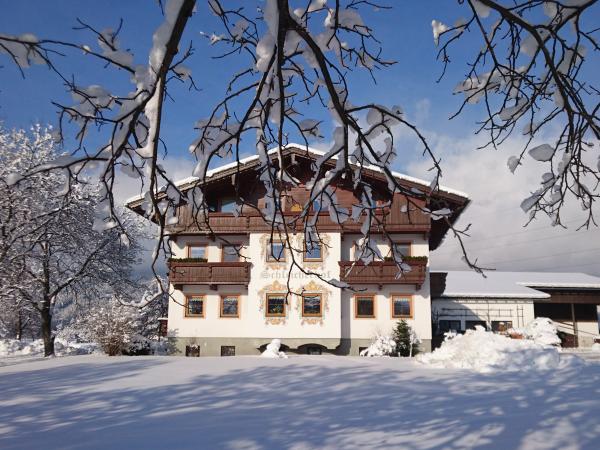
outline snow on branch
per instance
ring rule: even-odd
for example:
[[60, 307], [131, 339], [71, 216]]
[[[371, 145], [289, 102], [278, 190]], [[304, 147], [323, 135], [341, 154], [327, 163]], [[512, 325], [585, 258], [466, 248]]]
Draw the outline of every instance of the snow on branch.
[[522, 208], [534, 219], [539, 212], [547, 214], [557, 226], [562, 224], [561, 212], [569, 197], [574, 198], [588, 214], [584, 226], [596, 225], [593, 209], [594, 203], [599, 198], [600, 164], [595, 149], [600, 138], [599, 101], [600, 92], [589, 75], [588, 63], [598, 53], [598, 29], [593, 19], [599, 12], [598, 2], [593, 0], [569, 1], [528, 1], [503, 2], [496, 0], [467, 0], [461, 9], [468, 15], [449, 26], [435, 19], [432, 23], [434, 42], [440, 45], [438, 58], [443, 64], [443, 76], [450, 61], [451, 50], [459, 41], [475, 34], [478, 47], [473, 49], [466, 78], [457, 85], [455, 92], [463, 96], [462, 104], [454, 116], [459, 115], [467, 105], [482, 103], [484, 115], [477, 132], [488, 134], [487, 146], [499, 146], [514, 132], [527, 136], [527, 143], [519, 155], [511, 156], [507, 164], [513, 173], [528, 153], [534, 159], [547, 165], [548, 169], [544, 175], [539, 188], [523, 201]]
[[[91, 173], [99, 176], [102, 190], [96, 209], [95, 230], [125, 229], [117, 213], [113, 194], [115, 183], [124, 176], [139, 180], [143, 213], [160, 227], [153, 263], [167, 249], [165, 229], [177, 221], [177, 208], [187, 201], [197, 225], [210, 228], [205, 183], [212, 163], [222, 158], [233, 160], [239, 172], [241, 154], [254, 145], [259, 161], [259, 182], [265, 189], [265, 204], [260, 206], [246, 202], [244, 187], [235, 181], [236, 215], [251, 209], [271, 225], [272, 232], [292, 247], [290, 235], [300, 226], [311, 241], [323, 241], [315, 227], [319, 212], [327, 212], [332, 221], [340, 224], [351, 219], [363, 221], [362, 233], [368, 254], [371, 229], [387, 229], [382, 214], [396, 194], [407, 200], [407, 207], [446, 222], [460, 240], [467, 231], [457, 230], [444, 212], [447, 205], [431, 205], [443, 171], [423, 134], [410, 122], [399, 105], [358, 104], [352, 99], [349, 72], [356, 70], [366, 71], [373, 79], [376, 72], [396, 63], [384, 57], [383, 46], [361, 12], [366, 7], [384, 11], [389, 7], [376, 1], [311, 1], [265, 0], [257, 12], [219, 0], [210, 0], [202, 7], [216, 18], [218, 29], [200, 33], [218, 53], [215, 58], [236, 58], [237, 71], [231, 74], [222, 98], [195, 126], [199, 135], [188, 147], [197, 162], [193, 172], [197, 184], [184, 194], [159, 162], [163, 107], [171, 79], [195, 85], [185, 61], [194, 53], [191, 43], [177, 60], [183, 34], [196, 7], [195, 0], [168, 0], [164, 5], [162, 24], [154, 32], [146, 64], [141, 64], [119, 37], [123, 22], [117, 28], [98, 30], [80, 19], [77, 29], [94, 37], [95, 44], [77, 44], [27, 35], [19, 37], [0, 35], [0, 50], [7, 54], [21, 71], [31, 64], [46, 64], [64, 83], [73, 100], [71, 104], [54, 103], [60, 112], [56, 140], [61, 141], [67, 123], [77, 125], [77, 146], [63, 158], [32, 169], [30, 175], [54, 169], [69, 176], [68, 189]], [[331, 146], [312, 166], [314, 174], [305, 184], [310, 194], [293, 219], [285, 215], [284, 202], [291, 189], [299, 185], [282, 154], [293, 136], [305, 148], [323, 136], [321, 121], [311, 116], [313, 104], [329, 112], [334, 126]], [[86, 86], [63, 74], [54, 62], [68, 50], [104, 62], [108, 69], [124, 71], [134, 88], [128, 93], [111, 92], [99, 82]], [[431, 160], [433, 179], [429, 190], [416, 190], [399, 181], [390, 168], [398, 153], [396, 137], [402, 128], [415, 136], [424, 155]], [[387, 202], [375, 198], [365, 173], [374, 169], [383, 175], [389, 192]], [[360, 200], [349, 209], [337, 199], [339, 188], [352, 190]], [[88, 137], [92, 129], [106, 138], [101, 146], [91, 145]], [[440, 40], [451, 29], [438, 23], [434, 28]], [[400, 255], [393, 254], [400, 274], [407, 268]], [[304, 271], [301, 264], [293, 262], [292, 267]], [[321, 206], [316, 214], [312, 207], [317, 203]]]

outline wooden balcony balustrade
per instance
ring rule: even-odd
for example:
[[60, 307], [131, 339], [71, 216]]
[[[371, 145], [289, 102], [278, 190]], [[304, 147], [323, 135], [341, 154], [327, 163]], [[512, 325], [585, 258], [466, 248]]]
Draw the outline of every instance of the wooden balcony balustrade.
[[[272, 224], [264, 220], [259, 214], [247, 214], [235, 216], [231, 213], [209, 213], [207, 224], [205, 220], [196, 223], [191, 216], [189, 208], [182, 207], [179, 212], [179, 224], [167, 227], [170, 233], [195, 233], [236, 234], [255, 232], [271, 232]], [[375, 214], [377, 219], [373, 221], [372, 231], [376, 232], [385, 229], [388, 233], [399, 232], [428, 232], [431, 228], [429, 216], [419, 213], [414, 213], [410, 216], [406, 214], [394, 214], [393, 209], [391, 212]], [[333, 220], [328, 213], [320, 213], [317, 222], [317, 229], [322, 232], [352, 232], [356, 233], [361, 231], [362, 222], [357, 222], [350, 219], [340, 224]], [[294, 220], [299, 216], [295, 212], [286, 212], [283, 217], [289, 228], [302, 232], [303, 226], [302, 220]]]
[[400, 273], [399, 277], [399, 270], [395, 262], [391, 261], [375, 261], [367, 265], [359, 261], [352, 267], [354, 261], [340, 261], [340, 281], [352, 284], [374, 284], [378, 285], [389, 284], [409, 284], [416, 285], [418, 290], [425, 281], [427, 268], [427, 257], [408, 258], [406, 262], [410, 267], [411, 271]]
[[250, 280], [250, 271], [251, 263], [247, 262], [201, 262], [172, 259], [168, 262], [169, 268], [169, 280], [175, 285], [189, 284], [196, 285], [247, 285]]

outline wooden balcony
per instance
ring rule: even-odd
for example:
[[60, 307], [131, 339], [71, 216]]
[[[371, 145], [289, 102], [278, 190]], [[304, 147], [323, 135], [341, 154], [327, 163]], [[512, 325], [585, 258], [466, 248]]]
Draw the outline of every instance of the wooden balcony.
[[[190, 216], [188, 211], [182, 210], [180, 214], [180, 224], [167, 227], [169, 232], [175, 234], [243, 234], [253, 232], [271, 232], [272, 224], [265, 221], [262, 216], [254, 214], [247, 214], [236, 216], [230, 213], [210, 213], [207, 221], [196, 223]], [[379, 221], [372, 226], [372, 232], [381, 232], [384, 228], [388, 233], [401, 232], [427, 233], [431, 227], [429, 217], [414, 213], [412, 217], [405, 215], [396, 216], [392, 214], [383, 214], [376, 214]], [[321, 232], [344, 232], [357, 233], [361, 231], [362, 222], [356, 222], [350, 219], [340, 224], [331, 219], [329, 213], [320, 213], [317, 222], [317, 229]], [[289, 230], [303, 231], [303, 224], [296, 213], [286, 212], [283, 218]]]
[[169, 268], [169, 276], [170, 282], [176, 285], [190, 284], [195, 285], [247, 285], [250, 280], [250, 271], [251, 263], [247, 262], [199, 262], [173, 259], [168, 262]]
[[357, 262], [352, 268], [353, 261], [343, 261], [339, 262], [340, 268], [340, 280], [350, 284], [375, 284], [380, 286], [386, 284], [416, 285], [418, 290], [425, 281], [427, 266], [427, 257], [418, 257], [416, 258], [411, 258], [405, 262], [412, 268], [409, 272], [400, 273], [396, 264], [392, 261], [375, 261], [366, 266], [361, 262]]

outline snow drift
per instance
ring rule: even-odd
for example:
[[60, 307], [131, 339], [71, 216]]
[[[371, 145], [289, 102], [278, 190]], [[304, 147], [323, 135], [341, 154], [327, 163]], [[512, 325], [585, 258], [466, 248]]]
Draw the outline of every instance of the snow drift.
[[516, 328], [509, 330], [508, 334], [516, 334], [528, 339], [532, 340], [539, 344], [548, 345], [560, 345], [561, 341], [559, 337], [557, 328], [553, 321], [549, 318], [539, 317], [530, 322], [525, 328]]
[[475, 330], [469, 330], [463, 335], [457, 335], [446, 340], [441, 347], [430, 353], [417, 356], [417, 360], [424, 364], [441, 368], [453, 368], [468, 369], [482, 373], [537, 370], [550, 370], [576, 362], [574, 358], [565, 357], [561, 364], [561, 356], [557, 348], [526, 339], [514, 339], [491, 332], [485, 331], [483, 327], [478, 326]]

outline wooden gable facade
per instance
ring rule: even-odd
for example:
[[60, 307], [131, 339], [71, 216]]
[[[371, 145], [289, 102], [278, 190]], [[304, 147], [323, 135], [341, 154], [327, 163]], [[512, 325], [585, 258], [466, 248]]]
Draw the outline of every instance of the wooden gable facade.
[[[207, 178], [203, 190], [210, 211], [206, 218], [194, 218], [191, 206], [183, 202], [177, 209], [178, 224], [167, 226], [167, 231], [172, 235], [218, 234], [243, 234], [253, 232], [270, 232], [273, 225], [265, 221], [260, 211], [264, 208], [266, 191], [259, 179], [259, 164], [256, 160], [224, 169]], [[434, 221], [422, 209], [434, 210], [448, 208], [452, 213], [448, 218], [449, 223], [454, 223], [469, 201], [466, 197], [443, 191], [430, 192], [425, 184], [403, 179], [399, 180], [409, 194], [395, 193], [392, 197], [387, 187], [387, 182], [383, 174], [374, 170], [362, 169], [363, 183], [368, 183], [378, 204], [387, 206], [377, 209], [375, 224], [370, 232], [405, 233], [419, 233], [429, 236], [430, 249], [437, 249], [448, 229], [448, 224], [445, 219]], [[283, 186], [281, 203], [287, 228], [291, 231], [302, 231], [303, 221], [299, 219], [299, 212], [309, 200], [310, 192], [306, 186], [314, 172], [315, 153], [295, 147], [288, 147], [283, 150], [286, 169], [300, 184]], [[332, 220], [328, 210], [318, 213], [317, 227], [320, 232], [360, 233], [363, 217], [356, 221], [349, 218], [342, 223]], [[356, 188], [351, 184], [338, 183], [334, 186], [339, 206], [352, 210], [352, 206], [361, 204], [360, 195], [361, 183]], [[232, 201], [242, 205], [240, 213], [236, 214], [225, 209]], [[192, 181], [179, 187], [183, 192], [194, 187], [197, 182]], [[129, 202], [129, 207], [139, 211], [142, 200]]]

